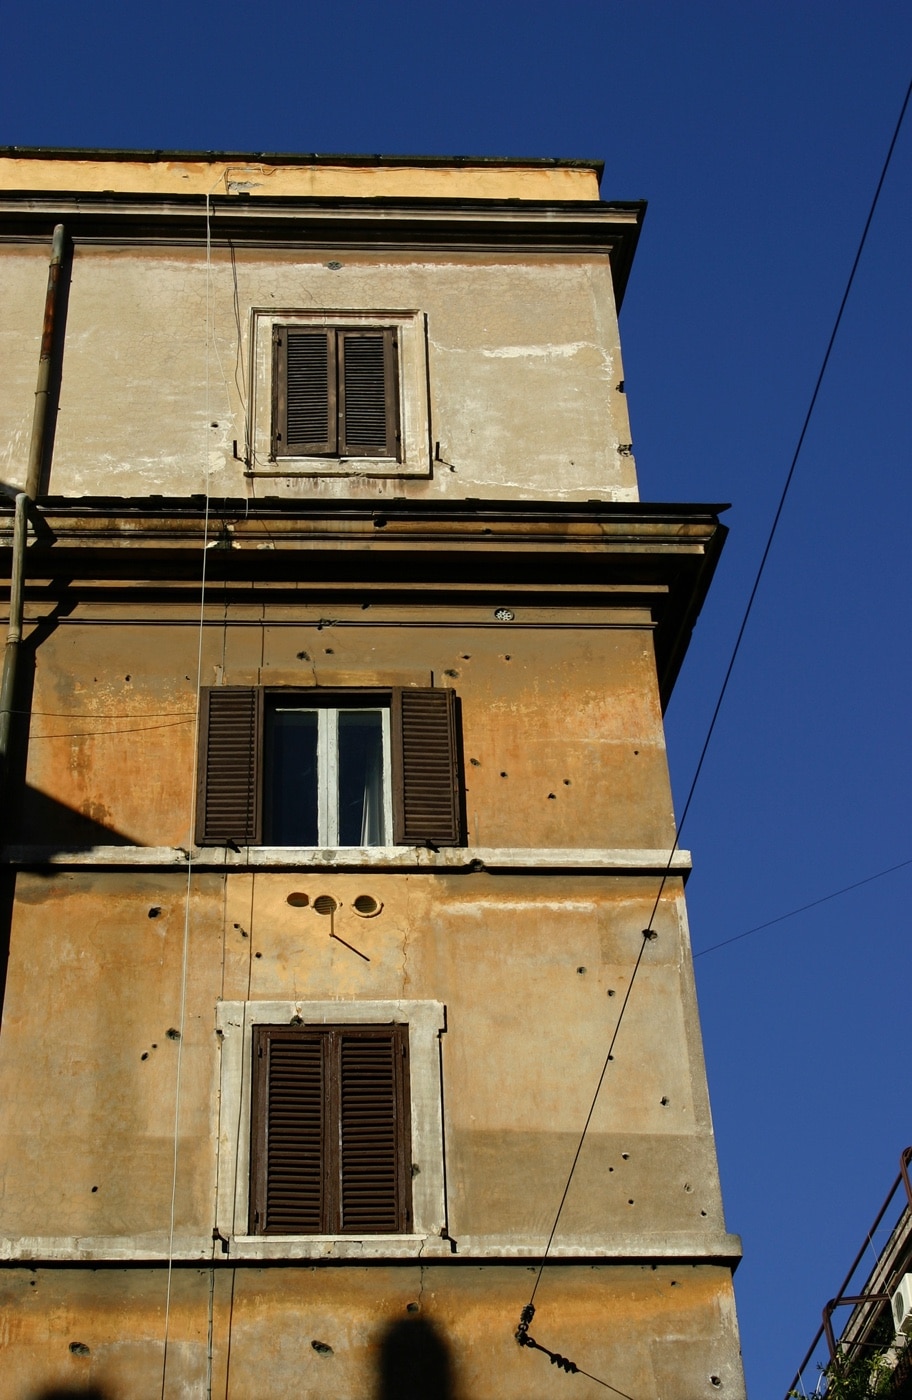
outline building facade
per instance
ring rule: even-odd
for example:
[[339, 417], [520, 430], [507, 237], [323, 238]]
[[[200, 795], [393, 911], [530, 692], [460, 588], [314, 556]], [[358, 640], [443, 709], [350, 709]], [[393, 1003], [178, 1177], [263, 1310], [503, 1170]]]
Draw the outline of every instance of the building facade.
[[[688, 853], [677, 849], [661, 717], [724, 540], [716, 507], [639, 503], [616, 320], [645, 209], [602, 201], [594, 163], [10, 152], [0, 155], [0, 257], [3, 263], [2, 533], [12, 615], [0, 703], [5, 765], [2, 916], [8, 940], [1, 1046], [0, 1252], [7, 1375], [18, 1398], [66, 1384], [120, 1397], [448, 1396], [452, 1400], [539, 1400], [617, 1391], [639, 1400], [743, 1396], [731, 1278], [741, 1249], [723, 1221], [684, 905]], [[538, 1272], [611, 1037], [624, 1017], [543, 1271]], [[544, 1351], [516, 1345], [517, 1325], [537, 1279], [532, 1335]]]

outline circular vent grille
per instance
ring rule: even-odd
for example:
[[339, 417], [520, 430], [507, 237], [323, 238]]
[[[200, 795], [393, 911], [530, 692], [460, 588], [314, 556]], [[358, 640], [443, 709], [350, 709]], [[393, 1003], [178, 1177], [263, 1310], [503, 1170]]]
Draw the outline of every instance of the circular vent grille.
[[361, 894], [354, 899], [353, 906], [354, 910], [360, 915], [364, 917], [370, 917], [378, 913], [381, 906], [377, 899], [368, 894]]
[[326, 895], [320, 895], [313, 902], [313, 908], [318, 914], [325, 915], [333, 914], [337, 907], [337, 902], [332, 896]]
[[306, 907], [309, 903], [309, 898], [307, 894], [302, 892], [293, 892], [288, 895], [286, 900], [287, 904], [293, 907]]

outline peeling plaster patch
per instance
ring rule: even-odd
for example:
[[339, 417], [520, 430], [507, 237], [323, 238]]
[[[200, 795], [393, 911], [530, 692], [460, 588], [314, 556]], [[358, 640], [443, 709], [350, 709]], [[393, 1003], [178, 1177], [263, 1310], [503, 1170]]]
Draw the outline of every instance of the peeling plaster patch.
[[478, 898], [468, 902], [446, 903], [445, 908], [449, 912], [471, 915], [476, 915], [482, 909], [512, 912], [549, 909], [566, 913], [593, 912], [598, 910], [602, 907], [597, 901], [533, 899], [490, 899]]
[[610, 364], [610, 359], [601, 348], [592, 342], [583, 341], [554, 345], [524, 345], [504, 346], [493, 349], [482, 349], [481, 354], [486, 358], [530, 358], [534, 357], [551, 358], [570, 358], [586, 350], [593, 350], [604, 360]]

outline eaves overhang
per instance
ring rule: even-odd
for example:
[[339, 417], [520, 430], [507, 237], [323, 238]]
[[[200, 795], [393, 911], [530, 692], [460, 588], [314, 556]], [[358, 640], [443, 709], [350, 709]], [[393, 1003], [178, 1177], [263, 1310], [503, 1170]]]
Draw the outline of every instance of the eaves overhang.
[[0, 192], [0, 242], [49, 242], [55, 225], [62, 221], [74, 245], [227, 247], [239, 246], [380, 253], [384, 251], [574, 253], [609, 256], [617, 306], [622, 302], [646, 209], [645, 201], [607, 203], [596, 200], [407, 199], [386, 197], [324, 198], [297, 196], [254, 199], [240, 195], [188, 196], [69, 191], [8, 190]]
[[[32, 533], [27, 552], [27, 587], [31, 598], [102, 591], [109, 597], [121, 590], [133, 601], [200, 591], [204, 557], [207, 583], [219, 585], [221, 599], [239, 601], [268, 592], [275, 601], [328, 600], [367, 594], [373, 602], [411, 594], [432, 607], [456, 596], [519, 609], [524, 605], [647, 609], [652, 619], [661, 701], [667, 705], [728, 530], [718, 519], [719, 505], [396, 500], [382, 503], [267, 498], [252, 505], [243, 499], [45, 498], [32, 513]], [[9, 577], [12, 501], [0, 500], [0, 567]]]

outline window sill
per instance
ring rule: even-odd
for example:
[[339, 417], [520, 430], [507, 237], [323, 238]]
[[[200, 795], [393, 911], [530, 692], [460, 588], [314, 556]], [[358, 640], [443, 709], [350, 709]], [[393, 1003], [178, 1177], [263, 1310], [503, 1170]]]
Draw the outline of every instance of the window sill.
[[691, 870], [691, 852], [677, 848], [669, 865], [668, 848], [510, 848], [458, 847], [430, 850], [419, 847], [388, 847], [354, 848], [244, 847], [237, 851], [221, 847], [205, 847], [101, 846], [63, 846], [9, 845], [0, 849], [0, 864], [16, 866], [183, 867], [191, 860], [194, 869], [299, 869], [348, 870], [375, 869], [416, 871], [453, 870], [469, 872], [476, 871], [569, 870], [597, 873], [631, 874], [666, 870], [685, 875]]

